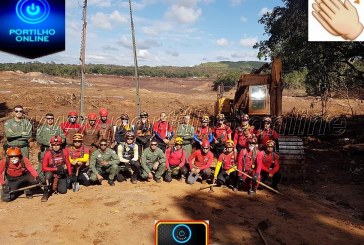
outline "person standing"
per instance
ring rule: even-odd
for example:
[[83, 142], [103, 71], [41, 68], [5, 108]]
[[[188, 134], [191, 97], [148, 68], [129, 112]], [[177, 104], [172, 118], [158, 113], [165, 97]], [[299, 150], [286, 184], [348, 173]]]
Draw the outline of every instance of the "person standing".
[[223, 152], [225, 148], [225, 145], [228, 140], [231, 140], [231, 135], [232, 131], [230, 127], [229, 126], [225, 124], [225, 118], [224, 114], [218, 114], [217, 117], [217, 124], [213, 129], [213, 134], [214, 140], [215, 146], [214, 144], [215, 156], [219, 157]]
[[183, 123], [177, 126], [176, 136], [182, 138], [183, 142], [182, 143], [182, 147], [186, 152], [186, 159], [188, 159], [192, 152], [192, 146], [194, 135], [195, 130], [193, 126], [189, 124], [190, 118], [189, 114], [183, 117]]
[[149, 147], [150, 141], [153, 135], [153, 126], [149, 119], [148, 118], [148, 113], [144, 111], [140, 113], [140, 117], [137, 121], [133, 126], [133, 130], [135, 135], [136, 135], [136, 142], [138, 145], [140, 149], [140, 153]]
[[120, 116], [121, 122], [122, 123], [118, 126], [114, 126], [116, 127], [115, 131], [115, 135], [114, 137], [116, 144], [116, 149], [118, 145], [124, 142], [126, 142], [126, 138], [125, 137], [126, 133], [132, 129], [129, 123], [129, 118], [128, 114], [123, 114]]
[[24, 157], [29, 158], [29, 142], [28, 142], [32, 135], [32, 125], [30, 121], [24, 117], [24, 111], [23, 106], [19, 105], [14, 107], [14, 117], [4, 122], [4, 130], [5, 136], [7, 140], [6, 147], [19, 147]]
[[259, 150], [260, 148], [262, 150], [268, 140], [273, 140], [277, 145], [278, 139], [278, 133], [274, 130], [271, 128], [272, 120], [270, 117], [264, 117], [263, 120], [264, 125], [264, 129], [261, 129], [257, 131], [256, 135], [258, 139], [259, 146]]
[[83, 125], [80, 129], [78, 133], [82, 134], [83, 136], [83, 144], [89, 148], [90, 152], [91, 153], [97, 149], [99, 145], [100, 140], [102, 139], [101, 134], [101, 129], [96, 123], [97, 117], [96, 113], [89, 113], [87, 117], [87, 123]]
[[196, 143], [196, 148], [199, 149], [201, 148], [202, 142], [207, 140], [210, 144], [213, 142], [214, 138], [212, 133], [212, 129], [209, 126], [209, 122], [210, 120], [208, 115], [204, 115], [201, 119], [201, 126], [197, 127], [196, 131], [194, 135], [194, 139]]
[[171, 139], [173, 138], [173, 131], [172, 127], [168, 121], [167, 120], [167, 116], [165, 112], [160, 113], [160, 119], [153, 124], [153, 129], [154, 137], [157, 139], [158, 143], [158, 147], [164, 152], [165, 152]]
[[99, 112], [99, 114], [100, 118], [96, 121], [96, 125], [100, 128], [100, 138], [105, 139], [107, 140], [110, 148], [114, 148], [114, 131], [112, 122], [109, 118], [108, 120], [108, 113], [107, 109], [103, 108], [101, 108]]
[[68, 119], [66, 122], [62, 122], [60, 125], [60, 126], [63, 131], [66, 138], [66, 146], [72, 146], [73, 144], [73, 136], [76, 132], [77, 134], [81, 127], [81, 126], [77, 121], [78, 115], [76, 111], [70, 111], [68, 114]]

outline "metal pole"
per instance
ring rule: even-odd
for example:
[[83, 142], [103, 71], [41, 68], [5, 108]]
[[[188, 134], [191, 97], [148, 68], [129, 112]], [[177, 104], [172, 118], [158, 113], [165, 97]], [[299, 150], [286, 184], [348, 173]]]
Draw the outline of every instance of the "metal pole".
[[133, 48], [134, 60], [135, 74], [136, 92], [136, 99], [137, 115], [140, 115], [141, 111], [141, 106], [139, 90], [140, 86], [139, 83], [138, 66], [136, 49], [135, 38], [134, 27], [132, 13], [131, 0], [129, 0], [130, 16], [131, 22], [132, 40]]
[[80, 55], [81, 65], [81, 74], [80, 93], [80, 114], [81, 118], [83, 118], [84, 112], [84, 89], [85, 69], [85, 57], [86, 37], [86, 29], [87, 23], [86, 19], [87, 11], [87, 0], [84, 0], [83, 11], [83, 26], [81, 42], [81, 51]]

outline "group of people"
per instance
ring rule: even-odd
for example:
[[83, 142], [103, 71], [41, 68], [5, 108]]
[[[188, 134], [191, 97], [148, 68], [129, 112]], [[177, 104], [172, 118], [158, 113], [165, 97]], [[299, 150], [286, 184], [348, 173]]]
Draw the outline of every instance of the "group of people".
[[[4, 174], [0, 181], [2, 188], [2, 201], [11, 201], [17, 197], [19, 188], [25, 189], [25, 193], [28, 198], [32, 198], [31, 186], [43, 186], [42, 201], [47, 201], [50, 195], [55, 192], [63, 194], [72, 187], [76, 191], [78, 185], [100, 184], [105, 179], [111, 187], [115, 185], [115, 181], [122, 182], [129, 178], [132, 184], [136, 184], [138, 180], [153, 181], [159, 183], [163, 180], [168, 183], [175, 179], [179, 180], [186, 179], [186, 183], [193, 184], [198, 180], [219, 186], [225, 185], [230, 187], [234, 190], [247, 190], [249, 195], [254, 195], [258, 187], [258, 181], [264, 181], [268, 178], [272, 178], [272, 187], [277, 188], [281, 175], [279, 169], [279, 157], [274, 150], [279, 135], [271, 127], [272, 121], [270, 117], [264, 117], [264, 128], [257, 130], [249, 124], [249, 117], [246, 113], [241, 116], [241, 125], [233, 131], [225, 122], [224, 114], [217, 115], [217, 123], [214, 127], [210, 127], [210, 117], [206, 115], [201, 118], [201, 124], [196, 128], [190, 124], [190, 115], [185, 115], [182, 122], [174, 129], [173, 125], [167, 121], [166, 113], [161, 113], [159, 120], [152, 123], [147, 112], [142, 112], [135, 123], [131, 126], [128, 114], [121, 114], [120, 119], [120, 124], [115, 126], [108, 116], [108, 109], [101, 108], [98, 115], [94, 113], [88, 113], [86, 122], [78, 123], [78, 112], [70, 111], [66, 122], [56, 125], [53, 113], [47, 113], [45, 117], [46, 122], [37, 129], [36, 139], [40, 147], [38, 167], [36, 171], [29, 160], [29, 140], [32, 136], [32, 124], [24, 116], [23, 106], [19, 105], [14, 107], [14, 118], [7, 120], [4, 125], [4, 132], [7, 139], [6, 146], [6, 157], [0, 161], [0, 173]], [[214, 172], [211, 165], [215, 156], [217, 162]]]

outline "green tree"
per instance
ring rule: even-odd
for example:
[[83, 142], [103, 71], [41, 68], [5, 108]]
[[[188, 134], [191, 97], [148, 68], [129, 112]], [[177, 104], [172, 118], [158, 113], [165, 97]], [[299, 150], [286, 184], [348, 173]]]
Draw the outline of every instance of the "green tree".
[[216, 92], [220, 84], [224, 86], [224, 91], [228, 91], [233, 88], [234, 88], [237, 83], [238, 80], [240, 75], [240, 72], [229, 72], [225, 73], [225, 72], [217, 75], [217, 77], [213, 82], [213, 90]]

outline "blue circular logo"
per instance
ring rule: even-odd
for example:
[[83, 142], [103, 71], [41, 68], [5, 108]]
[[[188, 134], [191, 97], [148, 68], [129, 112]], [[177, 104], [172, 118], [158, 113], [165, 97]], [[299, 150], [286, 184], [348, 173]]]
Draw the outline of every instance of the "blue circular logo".
[[19, 19], [28, 24], [38, 24], [44, 21], [49, 16], [50, 12], [50, 7], [47, 1], [45, 0], [19, 0], [17, 4], [16, 5], [16, 13]]
[[172, 236], [175, 242], [182, 244], [186, 243], [191, 239], [192, 233], [190, 227], [184, 224], [180, 224], [176, 226], [175, 226], [172, 231]]

